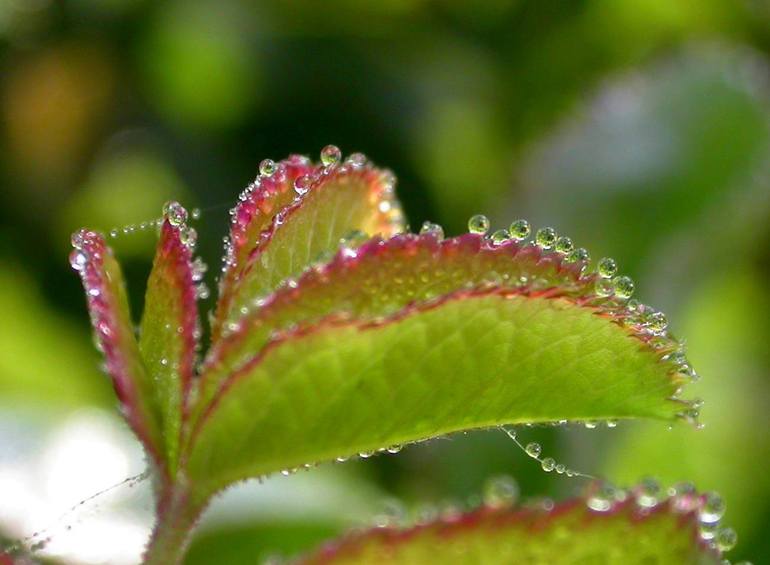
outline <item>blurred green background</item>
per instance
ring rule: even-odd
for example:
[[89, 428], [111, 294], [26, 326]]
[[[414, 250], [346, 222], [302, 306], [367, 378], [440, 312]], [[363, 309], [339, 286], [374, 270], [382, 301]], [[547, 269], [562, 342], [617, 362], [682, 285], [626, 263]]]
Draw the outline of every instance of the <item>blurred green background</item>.
[[[272, 1], [220, 0], [0, 0], [0, 533], [15, 539], [51, 524], [47, 554], [70, 563], [134, 562], [152, 521], [148, 485], [119, 487], [59, 521], [58, 516], [77, 501], [142, 469], [141, 452], [117, 416], [110, 385], [98, 369], [79, 283], [67, 264], [70, 231], [84, 225], [106, 230], [153, 219], [169, 197], [201, 210], [199, 250], [216, 273], [229, 208], [264, 159], [300, 152], [314, 155], [329, 142], [346, 152], [361, 151], [399, 176], [399, 193], [413, 227], [430, 218], [457, 234], [471, 214], [487, 212], [498, 228], [519, 217], [560, 229], [597, 256], [611, 255], [636, 282], [638, 297], [667, 311], [676, 334], [686, 336], [691, 357], [703, 378], [691, 391], [705, 400], [702, 431], [656, 423], [621, 424], [617, 429], [522, 429], [524, 441], [542, 441], [544, 453], [583, 471], [629, 483], [650, 474], [669, 484], [682, 478], [721, 492], [729, 503], [725, 521], [740, 534], [731, 558], [770, 563], [770, 394], [770, 3], [766, 0], [486, 0]], [[545, 473], [500, 433], [488, 430], [408, 447], [403, 452], [237, 487], [214, 503], [191, 549], [188, 563], [250, 563], [270, 555], [291, 554], [381, 513], [424, 512], [427, 505], [462, 504], [482, 492], [485, 478], [503, 473], [516, 477], [523, 497], [568, 497], [581, 482]], [[138, 308], [152, 255], [154, 235], [144, 231], [115, 240]]]

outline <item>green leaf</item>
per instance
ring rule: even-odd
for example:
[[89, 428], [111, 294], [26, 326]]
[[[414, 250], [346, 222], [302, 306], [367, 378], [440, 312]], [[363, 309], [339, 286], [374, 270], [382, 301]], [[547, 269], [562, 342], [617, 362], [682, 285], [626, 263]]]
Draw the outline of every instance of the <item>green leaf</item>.
[[140, 330], [140, 350], [146, 367], [154, 382], [153, 392], [155, 404], [159, 407], [166, 458], [171, 475], [175, 474], [183, 419], [187, 411], [188, 398], [193, 378], [197, 339], [199, 332], [191, 249], [181, 240], [191, 237], [190, 229], [183, 223], [187, 213], [176, 201], [166, 204], [166, 216], [163, 222], [152, 271], [148, 282], [145, 301], [145, 307]]
[[73, 251], [70, 256], [71, 264], [80, 275], [84, 287], [97, 345], [105, 356], [105, 367], [112, 380], [114, 388], [126, 420], [155, 462], [161, 469], [165, 468], [160, 430], [161, 426], [161, 416], [154, 401], [154, 384], [151, 376], [145, 369], [134, 334], [123, 278], [119, 265], [101, 234], [87, 230], [81, 230], [72, 236]]
[[308, 270], [293, 284], [279, 288], [259, 309], [238, 320], [238, 330], [218, 341], [209, 353], [201, 378], [200, 408], [206, 407], [226, 378], [250, 359], [266, 344], [274, 331], [286, 329], [298, 324], [308, 325], [332, 314], [367, 320], [392, 314], [411, 303], [430, 300], [463, 288], [497, 284], [530, 292], [558, 289], [557, 293], [600, 299], [593, 294], [594, 276], [580, 277], [584, 262], [566, 263], [561, 255], [548, 254], [538, 247], [509, 241], [495, 246], [478, 234], [470, 234], [446, 240], [439, 239], [435, 234], [416, 235], [404, 234], [385, 240], [375, 238], [357, 249], [343, 247], [331, 262]]
[[669, 362], [660, 362], [661, 353], [641, 341], [631, 328], [613, 322], [610, 317], [567, 296], [526, 295], [517, 290], [493, 288], [488, 290], [459, 291], [431, 303], [410, 306], [384, 319], [368, 322], [333, 318], [307, 328], [300, 327], [277, 337], [233, 376], [194, 434], [187, 468], [195, 496], [204, 498], [233, 482], [289, 468], [464, 430], [513, 423], [648, 417], [672, 421], [687, 405], [671, 398], [684, 379]]
[[611, 564], [682, 564], [701, 565], [721, 563], [721, 553], [699, 539], [697, 509], [704, 499], [693, 495], [686, 508], [682, 507], [682, 499], [671, 499], [652, 508], [642, 509], [631, 499], [600, 512], [590, 509], [585, 500], [577, 499], [563, 503], [549, 510], [542, 508], [499, 509], [484, 507], [467, 514], [457, 514], [442, 521], [416, 526], [410, 529], [382, 528], [348, 536], [337, 542], [330, 543], [300, 562], [306, 565], [328, 563], [340, 564], [395, 563], [402, 565], [431, 563], [454, 564], [475, 563], [479, 564], [588, 563]]
[[[335, 251], [342, 238], [354, 231], [389, 237], [403, 230], [403, 216], [393, 194], [393, 177], [391, 173], [377, 169], [364, 162], [317, 167], [302, 177], [300, 192], [289, 204], [273, 215], [269, 224], [259, 235], [259, 239], [242, 264], [237, 251], [228, 253], [239, 272], [234, 283], [220, 291], [220, 303], [213, 333], [213, 342], [222, 334], [231, 331], [230, 326], [237, 323], [243, 312], [249, 310], [282, 282], [298, 275], [309, 265], [327, 253]], [[261, 183], [257, 189], [248, 190], [242, 198], [247, 201], [260, 198]], [[236, 209], [236, 222], [241, 209]]]

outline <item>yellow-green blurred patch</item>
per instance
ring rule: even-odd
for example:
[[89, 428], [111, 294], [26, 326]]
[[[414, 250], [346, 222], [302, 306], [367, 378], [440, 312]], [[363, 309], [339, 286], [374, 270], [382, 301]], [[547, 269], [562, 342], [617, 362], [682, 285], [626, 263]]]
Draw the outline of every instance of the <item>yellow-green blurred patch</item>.
[[225, 127], [239, 123], [260, 97], [260, 68], [258, 59], [247, 41], [247, 16], [237, 3], [197, 0], [192, 2], [177, 2], [162, 11], [147, 35], [139, 53], [139, 62], [144, 72], [148, 94], [155, 105], [169, 121], [195, 128]]
[[48, 412], [68, 409], [85, 404], [107, 404], [113, 396], [110, 383], [99, 371], [97, 355], [83, 326], [72, 323], [56, 314], [45, 302], [36, 289], [33, 280], [17, 268], [5, 265], [0, 270], [0, 308], [4, 321], [0, 326], [0, 406], [9, 409], [30, 408]]
[[[109, 243], [119, 254], [151, 258], [158, 234], [155, 227], [138, 229], [142, 222], [149, 222], [161, 217], [163, 202], [172, 199], [191, 204], [186, 188], [172, 166], [158, 154], [148, 149], [137, 148], [112, 154], [97, 162], [85, 184], [68, 202], [59, 222], [58, 236], [64, 246], [69, 240], [69, 234], [83, 226], [101, 230], [107, 235], [112, 229], [118, 229], [119, 237], [109, 238]], [[124, 234], [122, 228], [129, 225], [136, 226], [132, 233]]]

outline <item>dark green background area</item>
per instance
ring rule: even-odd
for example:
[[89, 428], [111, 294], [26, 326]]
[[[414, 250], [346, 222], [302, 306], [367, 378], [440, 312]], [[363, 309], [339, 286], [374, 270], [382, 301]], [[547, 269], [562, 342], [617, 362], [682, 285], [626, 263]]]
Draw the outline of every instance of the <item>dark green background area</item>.
[[[202, 210], [198, 249], [210, 266], [208, 284], [214, 289], [230, 206], [256, 174], [259, 160], [300, 152], [314, 156], [329, 142], [345, 152], [361, 151], [398, 174], [400, 197], [413, 229], [428, 219], [442, 224], [449, 234], [460, 233], [471, 214], [488, 213], [495, 229], [523, 216], [538, 226], [552, 225], [598, 257], [610, 254], [636, 282], [638, 298], [666, 310], [675, 333], [686, 338], [694, 364], [703, 377], [691, 392], [705, 400], [702, 431], [651, 423], [622, 424], [616, 429], [522, 429], [524, 441], [542, 441], [545, 454], [576, 468], [628, 483], [650, 474], [669, 484], [685, 478], [723, 494], [729, 507], [725, 520], [741, 537], [730, 559], [770, 562], [770, 540], [764, 531], [770, 512], [768, 409], [770, 402], [770, 4], [761, 0], [594, 0], [572, 1], [501, 0], [473, 3], [450, 0], [311, 1], [182, 0], [6, 0], [0, 8], [0, 427], [10, 418], [49, 430], [84, 408], [96, 407], [117, 416], [109, 383], [99, 372], [80, 287], [67, 262], [70, 232], [84, 225], [106, 230], [153, 219], [170, 197]], [[299, 551], [355, 523], [343, 506], [374, 514], [382, 497], [397, 497], [409, 508], [478, 496], [487, 477], [503, 473], [516, 477], [523, 497], [570, 495], [580, 483], [544, 473], [498, 432], [479, 432], [409, 447], [396, 456], [387, 455], [307, 473], [321, 491], [331, 479], [345, 497], [326, 499], [323, 513], [284, 512], [278, 503], [265, 512], [233, 511], [236, 518], [208, 520], [192, 548], [189, 563], [250, 563], [258, 556]], [[153, 234], [141, 233], [118, 238], [114, 243], [128, 276], [135, 313], [139, 309], [153, 251]], [[12, 466], [16, 451], [0, 446], [0, 462]]]

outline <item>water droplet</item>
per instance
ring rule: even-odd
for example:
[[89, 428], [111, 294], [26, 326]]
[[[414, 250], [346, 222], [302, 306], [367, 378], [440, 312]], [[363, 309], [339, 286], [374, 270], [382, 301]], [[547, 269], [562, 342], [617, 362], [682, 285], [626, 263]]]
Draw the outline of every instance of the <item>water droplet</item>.
[[199, 256], [191, 263], [191, 270], [192, 278], [193, 282], [200, 282], [203, 278], [205, 274], [208, 269], [208, 267]]
[[608, 279], [602, 278], [598, 278], [595, 283], [595, 291], [598, 296], [604, 297], [608, 297], [612, 295], [615, 289], [613, 283]]
[[658, 504], [658, 497], [660, 493], [660, 485], [655, 479], [649, 478], [644, 478], [635, 491], [637, 505], [643, 508], [652, 508]]
[[261, 175], [267, 177], [271, 177], [275, 173], [277, 169], [277, 165], [273, 160], [269, 159], [265, 159], [260, 162], [259, 167], [259, 171]]
[[701, 522], [708, 523], [714, 523], [719, 521], [724, 514], [726, 506], [721, 496], [715, 492], [710, 492], [705, 494], [705, 498], [699, 513], [699, 518]]
[[119, 230], [117, 229], [111, 229], [109, 233], [109, 236], [112, 238], [117, 238], [119, 234]]
[[693, 511], [700, 506], [700, 501], [695, 486], [689, 482], [682, 482], [675, 485], [669, 489], [668, 493], [672, 498], [672, 505], [675, 512], [686, 513]]
[[210, 291], [208, 287], [205, 283], [200, 283], [195, 287], [196, 294], [196, 298], [203, 300], [207, 299], [210, 295]]
[[582, 248], [578, 248], [573, 251], [566, 256], [565, 261], [568, 263], [574, 263], [580, 261], [588, 262], [590, 259], [590, 255], [586, 249]]
[[555, 229], [550, 227], [545, 227], [538, 230], [535, 237], [535, 241], [536, 245], [542, 249], [548, 250], [552, 248], [555, 244], [557, 240], [558, 235]]
[[572, 240], [568, 237], [563, 236], [558, 238], [555, 245], [555, 250], [560, 253], [565, 254], [571, 253], [574, 249], [574, 245]]
[[485, 484], [483, 494], [483, 500], [485, 505], [492, 508], [501, 508], [513, 505], [517, 498], [519, 493], [519, 488], [516, 482], [509, 476], [502, 475], [490, 478]]
[[365, 459], [366, 459], [372, 456], [374, 452], [370, 451], [363, 451], [358, 454], [360, 458]]
[[85, 267], [88, 260], [87, 254], [81, 250], [76, 248], [71, 253], [69, 257], [70, 263], [73, 269], [77, 271], [82, 271]]
[[662, 312], [653, 312], [647, 319], [647, 327], [655, 333], [659, 333], [664, 331], [667, 327], [668, 323], [666, 315]]
[[420, 231], [420, 235], [432, 235], [441, 241], [444, 237], [444, 231], [441, 225], [427, 221], [422, 224]]
[[735, 546], [737, 542], [737, 533], [731, 528], [725, 528], [718, 531], [715, 539], [717, 546], [721, 551], [726, 552], [732, 550]]
[[326, 167], [336, 164], [341, 160], [341, 151], [337, 146], [333, 145], [327, 145], [322, 149], [320, 157], [321, 159], [321, 163]]
[[386, 447], [386, 451], [391, 454], [395, 454], [399, 453], [402, 449], [402, 445], [393, 445], [387, 448]]
[[601, 277], [606, 278], [610, 278], [614, 276], [617, 271], [617, 265], [614, 259], [607, 257], [603, 257], [599, 262], [597, 266], [597, 271]]
[[297, 178], [294, 182], [294, 189], [297, 194], [302, 195], [307, 193], [312, 183], [312, 179], [310, 175], [302, 175]]
[[719, 523], [717, 522], [710, 523], [706, 522], [701, 522], [699, 525], [699, 534], [702, 540], [711, 540], [715, 538], [719, 527]]
[[198, 208], [193, 208], [191, 212], [191, 216], [193, 220], [199, 220], [201, 217], [201, 210]]
[[613, 279], [614, 290], [615, 296], [622, 299], [626, 299], [630, 298], [634, 291], [635, 287], [633, 280], [629, 277], [625, 276], [620, 276]]
[[541, 454], [542, 448], [540, 444], [535, 442], [532, 442], [527, 444], [525, 448], [525, 452], [531, 457], [536, 458]]
[[194, 247], [197, 239], [197, 233], [195, 229], [191, 227], [185, 227], [180, 229], [179, 236], [181, 243], [189, 248]]
[[544, 472], [550, 472], [554, 470], [556, 466], [556, 463], [554, 459], [550, 457], [545, 457], [541, 462], [541, 466]]
[[403, 503], [395, 499], [388, 499], [380, 503], [380, 509], [376, 514], [374, 520], [376, 527], [386, 528], [387, 527], [397, 527], [403, 525], [406, 521], [407, 513]]
[[564, 474], [566, 470], [566, 468], [564, 464], [557, 464], [555, 468], [556, 472], [559, 474]]
[[586, 503], [589, 509], [599, 512], [605, 512], [611, 510], [616, 497], [616, 490], [610, 483], [603, 483], [596, 486], [596, 490], [590, 494], [586, 501]]
[[182, 205], [175, 201], [167, 201], [163, 207], [163, 214], [164, 216], [172, 226], [178, 227], [184, 224], [187, 220], [188, 214], [186, 209]]
[[505, 229], [499, 229], [494, 232], [491, 237], [492, 243], [496, 245], [499, 245], [506, 242], [510, 240], [510, 233]]
[[468, 222], [468, 229], [470, 233], [481, 235], [485, 235], [488, 231], [490, 227], [490, 223], [488, 218], [484, 215], [478, 214], [471, 217]]
[[347, 162], [355, 168], [357, 169], [365, 166], [368, 160], [365, 154], [358, 152], [348, 155]]
[[530, 236], [531, 230], [530, 223], [523, 219], [520, 219], [515, 221], [510, 225], [509, 230], [510, 236], [516, 241], [520, 241], [525, 239]]
[[691, 482], [685, 481], [686, 482], [681, 482], [674, 485], [668, 489], [668, 493], [670, 496], [689, 495], [695, 495], [697, 492], [695, 485]]

